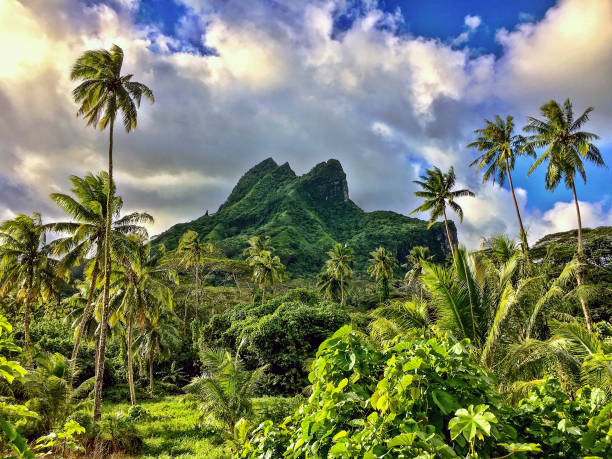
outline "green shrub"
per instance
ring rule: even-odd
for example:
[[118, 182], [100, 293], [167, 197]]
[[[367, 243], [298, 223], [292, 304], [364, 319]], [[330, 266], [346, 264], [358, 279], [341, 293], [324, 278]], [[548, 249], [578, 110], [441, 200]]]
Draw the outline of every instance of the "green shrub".
[[129, 408], [126, 418], [126, 421], [131, 422], [135, 422], [144, 421], [152, 419], [151, 414], [144, 408], [140, 405], [134, 405]]
[[100, 422], [97, 428], [96, 448], [106, 453], [121, 452], [134, 455], [138, 454], [141, 450], [143, 445], [143, 441], [134, 424], [120, 413], [115, 416], [107, 418]]
[[561, 390], [561, 385], [558, 380], [550, 378], [543, 381], [531, 388], [527, 397], [519, 402], [517, 409], [509, 413], [509, 420], [522, 434], [526, 440], [540, 443], [545, 457], [561, 456], [572, 457], [582, 450], [582, 456], [612, 457], [612, 435], [610, 417], [612, 410], [612, 404], [603, 407], [606, 397], [603, 391], [586, 386], [581, 389], [571, 398]]
[[256, 425], [269, 419], [275, 423], [279, 423], [295, 412], [298, 407], [305, 401], [305, 398], [301, 396], [296, 396], [294, 397], [263, 397], [254, 399], [256, 418], [254, 424]]
[[205, 349], [209, 347], [223, 347], [237, 350], [240, 346], [240, 355], [249, 369], [267, 366], [266, 376], [261, 384], [261, 392], [268, 394], [295, 394], [307, 386], [307, 371], [304, 367], [306, 362], [313, 357], [319, 344], [336, 329], [342, 325], [350, 322], [350, 315], [336, 303], [323, 301], [313, 292], [302, 289], [296, 289], [285, 295], [273, 299], [261, 305], [242, 305], [213, 318], [202, 333], [201, 347]]
[[237, 457], [282, 457], [291, 458], [314, 457], [363, 457], [368, 458], [391, 457], [505, 457], [516, 452], [522, 458], [528, 453], [541, 453], [541, 457], [609, 457], [612, 452], [610, 433], [612, 404], [601, 407], [606, 397], [601, 390], [581, 389], [572, 400], [561, 391], [558, 381], [547, 380], [532, 387], [528, 397], [520, 402], [517, 411], [505, 404], [497, 390], [496, 380], [473, 359], [468, 340], [457, 342], [447, 337], [389, 341], [382, 349], [377, 348], [363, 335], [345, 325], [320, 346], [309, 376], [311, 383], [311, 396], [293, 415], [278, 423], [267, 420], [256, 429]]

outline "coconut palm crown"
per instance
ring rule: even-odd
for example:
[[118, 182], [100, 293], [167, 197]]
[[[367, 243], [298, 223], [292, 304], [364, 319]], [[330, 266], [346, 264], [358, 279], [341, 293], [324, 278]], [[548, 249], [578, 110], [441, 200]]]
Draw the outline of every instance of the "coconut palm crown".
[[455, 172], [452, 166], [447, 173], [443, 173], [437, 166], [432, 169], [427, 169], [425, 175], [421, 176], [421, 180], [412, 182], [422, 187], [422, 191], [418, 191], [413, 194], [417, 197], [422, 198], [426, 201], [411, 212], [410, 215], [419, 212], [429, 212], [430, 216], [428, 223], [428, 228], [431, 228], [440, 217], [444, 218], [447, 236], [454, 259], [455, 254], [454, 245], [451, 238], [446, 213], [447, 204], [458, 216], [461, 223], [463, 219], [463, 209], [455, 202], [455, 198], [467, 196], [472, 197], [476, 195], [468, 189], [453, 190], [456, 180]]
[[474, 148], [483, 153], [471, 163], [470, 167], [477, 165], [476, 171], [477, 173], [486, 168], [483, 178], [483, 183], [489, 181], [498, 182], [501, 187], [504, 183], [507, 176], [515, 208], [518, 219], [521, 239], [524, 251], [529, 251], [525, 231], [516, 199], [511, 173], [514, 168], [516, 157], [520, 155], [526, 155], [535, 156], [535, 151], [525, 136], [514, 133], [514, 122], [512, 116], [507, 116], [505, 121], [497, 114], [494, 122], [485, 119], [486, 127], [473, 131], [478, 136], [475, 141], [467, 145], [468, 148]]

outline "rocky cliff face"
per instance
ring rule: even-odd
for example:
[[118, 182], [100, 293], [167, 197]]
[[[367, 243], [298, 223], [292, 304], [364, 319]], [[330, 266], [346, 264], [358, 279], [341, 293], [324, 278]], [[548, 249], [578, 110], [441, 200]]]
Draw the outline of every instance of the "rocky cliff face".
[[[279, 166], [273, 159], [269, 158], [250, 169], [238, 182], [227, 199], [215, 214], [201, 217], [191, 222], [176, 225], [159, 236], [155, 241], [165, 244], [168, 249], [174, 248], [183, 233], [190, 228], [196, 231], [205, 239], [213, 241], [231, 257], [240, 257], [249, 237], [256, 235], [269, 235], [278, 255], [294, 276], [307, 276], [319, 272], [326, 258], [326, 252], [336, 242], [347, 243], [355, 251], [355, 268], [358, 273], [365, 271], [370, 251], [381, 245], [393, 252], [401, 263], [405, 263], [405, 257], [415, 245], [426, 245], [440, 261], [450, 253], [443, 225], [437, 224], [427, 231], [426, 222], [391, 212], [382, 211], [366, 213], [350, 200], [346, 175], [339, 161], [332, 159], [318, 164], [305, 175], [298, 177], [287, 163]], [[451, 221], [451, 230], [456, 241], [455, 228]]]

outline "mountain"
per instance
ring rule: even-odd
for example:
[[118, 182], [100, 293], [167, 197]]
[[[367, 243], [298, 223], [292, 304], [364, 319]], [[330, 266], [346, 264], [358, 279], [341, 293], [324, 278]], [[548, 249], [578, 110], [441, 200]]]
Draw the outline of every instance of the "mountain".
[[[438, 260], [443, 260], [450, 252], [443, 224], [438, 223], [428, 230], [426, 222], [388, 211], [365, 212], [350, 200], [346, 176], [339, 161], [332, 159], [318, 164], [304, 176], [297, 176], [287, 163], [279, 166], [271, 157], [250, 169], [238, 182], [227, 199], [214, 214], [206, 215], [187, 223], [177, 224], [158, 236], [154, 242], [164, 244], [168, 250], [176, 247], [181, 236], [187, 230], [193, 230], [206, 240], [214, 241], [231, 258], [240, 258], [249, 238], [255, 235], [271, 237], [275, 252], [295, 277], [317, 274], [327, 258], [326, 252], [337, 242], [348, 244], [355, 251], [355, 270], [359, 273], [365, 272], [370, 252], [381, 245], [394, 253], [399, 263], [403, 263], [411, 248], [417, 245], [428, 246]], [[449, 222], [452, 238], [456, 241], [456, 230], [453, 222]]]
[[[612, 320], [612, 226], [602, 226], [593, 229], [583, 228], [583, 249], [586, 263], [584, 276], [587, 283], [596, 288], [589, 293], [589, 305], [594, 322], [602, 321], [606, 322]], [[553, 273], [560, 274], [564, 266], [573, 258], [577, 248], [577, 230], [550, 234], [540, 239], [530, 250], [532, 258], [535, 262], [547, 261], [553, 269]]]

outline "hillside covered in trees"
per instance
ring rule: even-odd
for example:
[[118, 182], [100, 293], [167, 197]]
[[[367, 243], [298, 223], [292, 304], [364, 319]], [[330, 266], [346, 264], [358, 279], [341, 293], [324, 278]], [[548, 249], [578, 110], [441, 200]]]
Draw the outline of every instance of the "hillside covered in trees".
[[[0, 224], [0, 456], [5, 457], [103, 458], [110, 457], [245, 459], [550, 458], [606, 459], [612, 457], [612, 327], [610, 323], [612, 227], [583, 228], [575, 180], [586, 179], [591, 166], [605, 166], [596, 134], [582, 130], [593, 107], [576, 116], [571, 100], [545, 102], [518, 133], [512, 115], [485, 120], [466, 147], [479, 155], [468, 164], [483, 181], [509, 185], [508, 211], [517, 222], [517, 234], [495, 234], [482, 240], [482, 247], [472, 251], [459, 241], [450, 214], [463, 223], [463, 204], [476, 193], [461, 186], [453, 166], [443, 170], [432, 164], [418, 179], [414, 211], [429, 215], [427, 222], [390, 212], [365, 212], [349, 199], [346, 177], [338, 160], [321, 163], [302, 176], [268, 158], [245, 174], [216, 213], [176, 226], [151, 239], [146, 226], [154, 221], [149, 212], [125, 212], [124, 199], [114, 181], [115, 125], [135, 131], [141, 100], [156, 101], [151, 89], [123, 72], [124, 51], [115, 44], [109, 49], [88, 50], [77, 57], [71, 72], [77, 116], [108, 135], [108, 169], [74, 174], [48, 197], [64, 218], [51, 219], [38, 212], [9, 214]], [[514, 189], [517, 157], [534, 158], [527, 175], [546, 164], [543, 187], [552, 192], [562, 183], [572, 194], [577, 230], [549, 235], [530, 246]]]
[[[296, 277], [318, 273], [327, 257], [326, 253], [337, 242], [347, 243], [354, 251], [356, 272], [365, 272], [369, 252], [380, 246], [388, 248], [401, 264], [414, 246], [427, 246], [437, 260], [443, 260], [451, 252], [443, 225], [438, 223], [428, 230], [427, 222], [388, 211], [364, 212], [350, 199], [346, 176], [339, 161], [332, 159], [317, 165], [305, 175], [298, 177], [287, 163], [279, 166], [269, 157], [245, 173], [216, 213], [203, 216], [189, 223], [177, 224], [154, 239], [156, 244], [163, 243], [169, 250], [176, 247], [182, 234], [188, 230], [195, 230], [203, 240], [213, 242], [231, 258], [240, 257], [251, 236], [269, 236], [278, 256], [289, 272]], [[452, 237], [456, 242], [456, 230], [453, 222], [449, 222]]]

